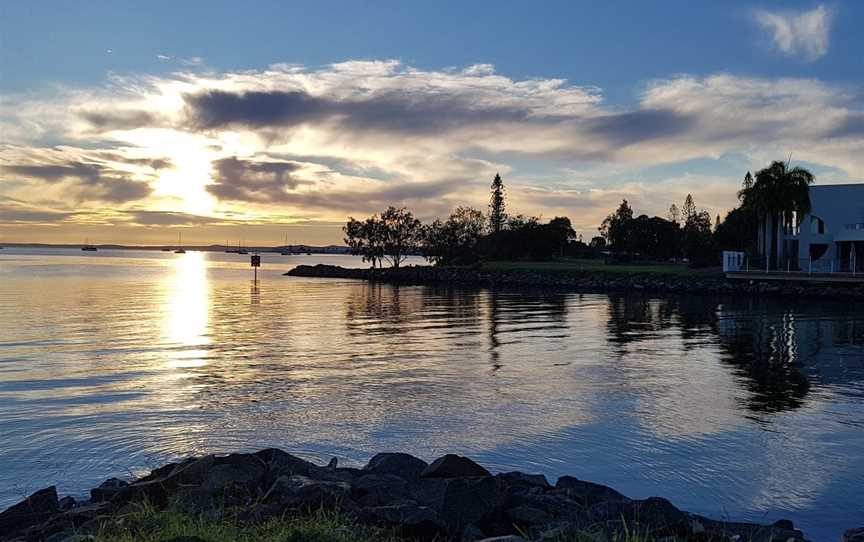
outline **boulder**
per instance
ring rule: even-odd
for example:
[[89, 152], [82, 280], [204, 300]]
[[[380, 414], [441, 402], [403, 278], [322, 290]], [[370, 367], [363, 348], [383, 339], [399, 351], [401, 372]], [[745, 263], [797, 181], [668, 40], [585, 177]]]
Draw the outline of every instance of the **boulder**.
[[379, 474], [386, 474], [398, 476], [407, 480], [419, 478], [421, 474], [429, 465], [425, 461], [405, 453], [378, 453], [367, 464], [363, 470]]
[[407, 489], [408, 482], [404, 478], [391, 474], [382, 474], [370, 473], [359, 477], [352, 483], [352, 494], [360, 506], [383, 506], [410, 499]]
[[653, 537], [680, 536], [689, 534], [690, 519], [687, 514], [678, 509], [667, 500], [659, 497], [652, 497], [644, 500], [610, 501], [598, 503], [588, 509], [589, 522], [598, 524], [606, 523], [608, 532], [618, 533], [626, 529], [636, 532], [646, 532]]
[[475, 525], [486, 531], [485, 525], [497, 524], [503, 515], [503, 507], [506, 496], [505, 489], [499, 480], [491, 476], [481, 477], [437, 479], [422, 479], [408, 487], [411, 495], [419, 504], [433, 508], [447, 524], [450, 532], [457, 536], [464, 528], [471, 524]]
[[864, 542], [864, 527], [860, 527], [862, 528], [857, 528], [848, 530], [844, 532], [841, 538], [841, 542]]
[[67, 511], [75, 507], [77, 504], [76, 500], [70, 496], [66, 496], [58, 500], [58, 506], [61, 511]]
[[0, 532], [4, 535], [11, 535], [15, 533], [42, 523], [53, 515], [59, 512], [59, 502], [55, 485], [35, 492], [22, 501], [0, 512]]
[[550, 489], [551, 486], [545, 476], [541, 474], [533, 475], [520, 472], [508, 472], [494, 475], [508, 487], [518, 487], [533, 488]]
[[529, 542], [520, 536], [516, 535], [505, 535], [507, 536], [502, 536], [487, 538], [481, 540], [478, 542]]
[[92, 502], [97, 503], [111, 500], [112, 497], [121, 489], [129, 485], [126, 481], [116, 478], [110, 478], [106, 480], [96, 488], [91, 489], [90, 493]]
[[604, 485], [583, 481], [571, 476], [561, 476], [556, 483], [555, 489], [571, 498], [575, 499], [586, 506], [609, 501], [628, 501], [629, 499], [617, 491]]
[[490, 472], [470, 459], [465, 457], [453, 454], [448, 454], [437, 459], [420, 473], [421, 478], [453, 478], [476, 477], [487, 477], [492, 476]]
[[263, 502], [277, 504], [285, 508], [305, 510], [315, 510], [319, 508], [333, 508], [350, 511], [357, 507], [351, 498], [351, 489], [348, 483], [313, 479], [306, 476], [293, 475], [279, 477], [265, 495]]
[[405, 503], [396, 505], [373, 507], [366, 507], [360, 510], [357, 520], [363, 523], [381, 526], [397, 530], [401, 535], [410, 539], [429, 540], [446, 539], [448, 531], [446, 525], [435, 510], [429, 507]]
[[528, 506], [518, 506], [513, 508], [508, 509], [506, 513], [508, 518], [512, 524], [523, 530], [529, 529], [535, 526], [544, 525], [550, 522], [552, 518], [545, 510]]
[[217, 457], [214, 462], [201, 479], [200, 486], [203, 491], [215, 498], [220, 498], [229, 495], [233, 497], [244, 496], [256, 497], [263, 493], [267, 467], [263, 460], [251, 454], [233, 454], [223, 457]]

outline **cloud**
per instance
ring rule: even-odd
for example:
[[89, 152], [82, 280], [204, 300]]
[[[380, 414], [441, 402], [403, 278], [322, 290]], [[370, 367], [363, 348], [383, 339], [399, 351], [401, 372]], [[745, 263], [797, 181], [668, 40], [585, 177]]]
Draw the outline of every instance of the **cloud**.
[[133, 179], [131, 172], [115, 169], [104, 163], [93, 162], [68, 156], [66, 151], [56, 150], [29, 153], [36, 158], [24, 158], [25, 163], [7, 163], [0, 165], [0, 172], [13, 177], [17, 176], [53, 185], [60, 185], [64, 195], [79, 202], [93, 200], [114, 203], [125, 203], [143, 199], [150, 195], [152, 190], [148, 183]]
[[772, 12], [764, 10], [758, 10], [754, 12], [754, 20], [762, 29], [771, 33], [773, 44], [777, 49], [787, 55], [800, 57], [806, 61], [813, 61], [825, 55], [829, 47], [829, 35], [834, 14], [832, 9], [824, 5], [820, 5], [811, 11], [794, 11]]
[[[743, 172], [787, 155], [822, 168], [819, 180], [864, 177], [863, 101], [856, 89], [812, 79], [747, 77], [723, 72], [704, 76], [683, 75], [643, 82], [630, 105], [606, 105], [601, 89], [557, 79], [512, 79], [497, 73], [491, 65], [473, 65], [464, 69], [424, 70], [392, 61], [353, 61], [313, 68], [282, 64], [259, 70], [114, 77], [104, 88], [79, 89], [41, 101], [21, 96], [0, 105], [0, 127], [19, 148], [0, 165], [43, 168], [16, 171], [23, 180], [41, 178], [40, 185], [16, 186], [8, 168], [0, 192], [26, 199], [48, 186], [54, 199], [90, 197], [84, 188], [92, 187], [95, 206], [105, 187], [96, 179], [126, 181], [152, 192], [118, 206], [262, 223], [301, 219], [331, 223], [391, 205], [407, 205], [424, 218], [443, 215], [463, 203], [485, 209], [490, 178], [499, 170], [504, 176], [514, 213], [570, 216], [582, 231], [592, 230], [624, 196], [643, 212], [664, 214], [671, 201], [679, 202], [689, 190], [715, 214], [732, 206]], [[38, 146], [27, 137], [31, 132], [57, 141]], [[732, 169], [721, 164], [722, 156], [742, 156]], [[176, 215], [154, 215], [146, 220], [174, 223]], [[674, 166], [665, 178], [653, 171]]]
[[179, 226], [194, 225], [219, 224], [230, 222], [222, 219], [179, 212], [139, 210], [141, 211], [127, 211], [125, 214], [129, 221], [135, 224], [147, 226]]
[[158, 115], [151, 112], [139, 110], [115, 110], [111, 111], [85, 111], [80, 113], [81, 118], [94, 127], [102, 131], [123, 130], [131, 130], [143, 127], [151, 127], [159, 124]]
[[213, 161], [213, 177], [214, 183], [206, 187], [208, 192], [220, 199], [235, 201], [274, 203], [288, 200], [288, 192], [303, 184], [309, 184], [310, 181], [295, 177], [294, 173], [302, 169], [302, 165], [294, 162], [259, 161], [245, 160], [232, 157]]
[[75, 213], [55, 211], [36, 208], [21, 204], [0, 202], [0, 223], [5, 224], [55, 224], [65, 220]]

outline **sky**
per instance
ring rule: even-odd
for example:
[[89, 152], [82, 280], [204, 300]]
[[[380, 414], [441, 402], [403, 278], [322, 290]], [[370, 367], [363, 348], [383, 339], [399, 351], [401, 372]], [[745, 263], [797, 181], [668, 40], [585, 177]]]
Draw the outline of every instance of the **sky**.
[[348, 216], [363, 217], [392, 205], [407, 207], [424, 221], [445, 216], [460, 204], [487, 209], [490, 181], [499, 171], [505, 181], [510, 214], [568, 216], [585, 239], [596, 235], [599, 222], [626, 198], [636, 213], [663, 216], [689, 193], [714, 216], [733, 208], [743, 175], [780, 158], [811, 169], [818, 185], [864, 181], [864, 2], [697, 2], [589, 2], [194, 2], [5, 2], [0, 5], [0, 242], [171, 244], [182, 231], [184, 243], [311, 244], [342, 244], [341, 227]]

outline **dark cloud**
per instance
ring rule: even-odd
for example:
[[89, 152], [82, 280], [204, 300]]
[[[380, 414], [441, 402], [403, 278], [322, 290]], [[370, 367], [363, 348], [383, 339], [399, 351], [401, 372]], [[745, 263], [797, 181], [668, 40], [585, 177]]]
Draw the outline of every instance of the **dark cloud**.
[[49, 183], [57, 183], [63, 181], [72, 181], [77, 189], [77, 200], [85, 200], [89, 199], [115, 203], [123, 203], [140, 199], [147, 197], [152, 191], [148, 184], [130, 179], [128, 173], [111, 169], [99, 164], [76, 161], [67, 161], [59, 164], [42, 164], [10, 165], [0, 166], [0, 170], [9, 173], [39, 180]]
[[131, 130], [144, 127], [159, 126], [161, 122], [158, 116], [148, 111], [136, 110], [117, 110], [113, 111], [85, 111], [80, 113], [80, 116], [95, 128], [103, 131], [120, 130]]
[[168, 169], [173, 169], [174, 165], [172, 161], [168, 158], [131, 158], [115, 152], [102, 151], [88, 156], [95, 156], [103, 160], [117, 162], [131, 165], [149, 167], [155, 170]]
[[288, 192], [303, 184], [311, 184], [312, 181], [296, 178], [293, 174], [302, 167], [299, 163], [291, 162], [257, 161], [243, 160], [233, 157], [214, 161], [212, 177], [215, 183], [207, 186], [207, 191], [222, 200], [270, 203], [285, 201], [289, 197]]
[[[188, 122], [193, 128], [212, 129], [238, 125], [256, 128], [271, 127], [294, 127], [306, 124], [334, 122], [354, 130], [372, 130], [410, 134], [422, 134], [437, 133], [464, 126], [481, 123], [510, 122], [529, 122], [530, 111], [526, 108], [477, 104], [466, 97], [404, 91], [380, 93], [362, 100], [340, 100], [314, 96], [301, 91], [240, 92], [214, 91], [186, 95]], [[547, 121], [564, 118], [545, 117]]]
[[126, 214], [131, 222], [141, 225], [176, 226], [179, 225], [197, 225], [223, 223], [227, 221], [215, 218], [178, 212], [160, 211], [129, 211]]
[[14, 205], [0, 204], [0, 223], [10, 224], [21, 223], [58, 223], [73, 215], [75, 213], [62, 212], [46, 210], [41, 210], [18, 205]]
[[694, 119], [669, 110], [655, 109], [621, 113], [593, 118], [587, 121], [585, 125], [591, 134], [600, 137], [613, 144], [620, 145], [627, 145], [644, 141], [683, 134], [694, 125]]
[[860, 137], [864, 136], [864, 113], [856, 113], [848, 116], [834, 129], [827, 133], [828, 137]]

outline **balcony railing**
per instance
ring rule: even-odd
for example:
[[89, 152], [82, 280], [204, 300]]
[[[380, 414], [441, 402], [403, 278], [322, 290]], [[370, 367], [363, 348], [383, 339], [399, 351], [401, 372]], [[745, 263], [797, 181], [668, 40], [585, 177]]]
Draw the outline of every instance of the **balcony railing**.
[[826, 274], [837, 275], [864, 276], [864, 257], [840, 259], [831, 259], [821, 258], [816, 260], [793, 258], [780, 258], [775, 267], [773, 262], [766, 262], [766, 258], [750, 258], [745, 256], [738, 269], [729, 269], [733, 272], [745, 272], [750, 273], [820, 275]]
[[860, 222], [862, 223], [856, 223], [848, 224], [844, 225], [844, 228], [850, 230], [864, 230], [864, 222]]

